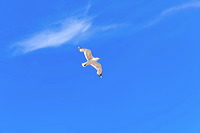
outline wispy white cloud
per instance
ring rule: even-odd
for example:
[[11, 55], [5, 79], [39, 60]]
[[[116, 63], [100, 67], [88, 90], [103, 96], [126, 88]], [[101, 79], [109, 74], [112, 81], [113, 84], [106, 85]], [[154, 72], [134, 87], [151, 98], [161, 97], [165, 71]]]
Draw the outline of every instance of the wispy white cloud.
[[22, 52], [24, 53], [32, 51], [43, 48], [50, 47], [56, 47], [61, 45], [65, 43], [67, 43], [76, 37], [88, 31], [92, 24], [92, 22], [90, 19], [82, 18], [84, 19], [69, 18], [68, 19], [61, 22], [57, 28], [50, 29], [43, 31], [40, 32], [27, 39], [17, 43], [15, 45], [18, 51], [18, 52]]
[[86, 16], [89, 11], [91, 7], [91, 2], [89, 1], [88, 5], [83, 9], [81, 9], [83, 13], [84, 14], [77, 14], [73, 16], [59, 22], [45, 30], [39, 32], [35, 34], [28, 38], [18, 42], [13, 45], [12, 46], [13, 49], [14, 47], [15, 53], [25, 53], [29, 52], [43, 48], [52, 47], [56, 47], [60, 46], [64, 44], [68, 44], [72, 43], [72, 41], [76, 44], [83, 40], [95, 32], [102, 31], [106, 31], [117, 27], [119, 25], [115, 24], [108, 25], [102, 26], [93, 26], [93, 20], [94, 18]]
[[173, 13], [185, 10], [187, 9], [200, 8], [200, 1], [192, 1], [194, 2], [190, 2], [186, 3], [176, 6], [169, 8], [161, 12], [160, 15], [159, 15], [147, 25], [147, 27], [152, 25], [158, 22], [165, 17], [165, 16], [170, 14]]

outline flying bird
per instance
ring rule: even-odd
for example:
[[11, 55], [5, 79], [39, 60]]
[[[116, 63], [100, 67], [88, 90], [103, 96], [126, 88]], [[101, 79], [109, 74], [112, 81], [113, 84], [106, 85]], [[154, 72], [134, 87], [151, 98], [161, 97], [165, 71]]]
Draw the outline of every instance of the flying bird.
[[82, 64], [83, 67], [86, 67], [88, 65], [92, 65], [97, 71], [97, 75], [100, 77], [102, 77], [102, 68], [101, 64], [96, 61], [100, 60], [100, 58], [95, 58], [92, 56], [92, 52], [88, 49], [78, 47], [78, 50], [79, 48], [80, 52], [84, 52], [85, 57], [87, 60], [87, 62], [83, 63]]

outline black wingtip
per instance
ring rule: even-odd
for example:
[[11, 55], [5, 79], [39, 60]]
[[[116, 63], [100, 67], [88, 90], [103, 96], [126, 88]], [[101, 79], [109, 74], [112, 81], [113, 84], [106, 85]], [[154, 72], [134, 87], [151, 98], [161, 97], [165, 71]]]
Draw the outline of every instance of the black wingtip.
[[99, 75], [98, 76], [102, 78], [102, 73]]

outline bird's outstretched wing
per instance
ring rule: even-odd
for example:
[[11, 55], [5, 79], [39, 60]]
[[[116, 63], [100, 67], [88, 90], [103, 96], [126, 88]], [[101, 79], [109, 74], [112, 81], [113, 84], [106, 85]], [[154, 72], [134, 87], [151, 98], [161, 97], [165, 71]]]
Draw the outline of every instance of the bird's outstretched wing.
[[79, 48], [80, 52], [84, 52], [85, 57], [88, 61], [89, 60], [93, 58], [92, 53], [90, 50], [78, 47], [78, 50]]
[[102, 77], [102, 68], [101, 64], [97, 62], [93, 62], [91, 65], [97, 70], [97, 73], [99, 77]]

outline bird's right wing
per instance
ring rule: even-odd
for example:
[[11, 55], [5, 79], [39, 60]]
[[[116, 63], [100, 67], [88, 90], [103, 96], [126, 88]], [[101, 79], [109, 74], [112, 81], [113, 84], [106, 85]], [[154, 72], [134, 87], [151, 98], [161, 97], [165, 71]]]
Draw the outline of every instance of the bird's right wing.
[[101, 64], [97, 62], [93, 62], [91, 65], [97, 70], [97, 73], [99, 77], [102, 77], [102, 68]]
[[78, 50], [79, 48], [80, 52], [84, 52], [85, 57], [88, 61], [89, 60], [93, 58], [92, 53], [90, 50], [78, 47]]

